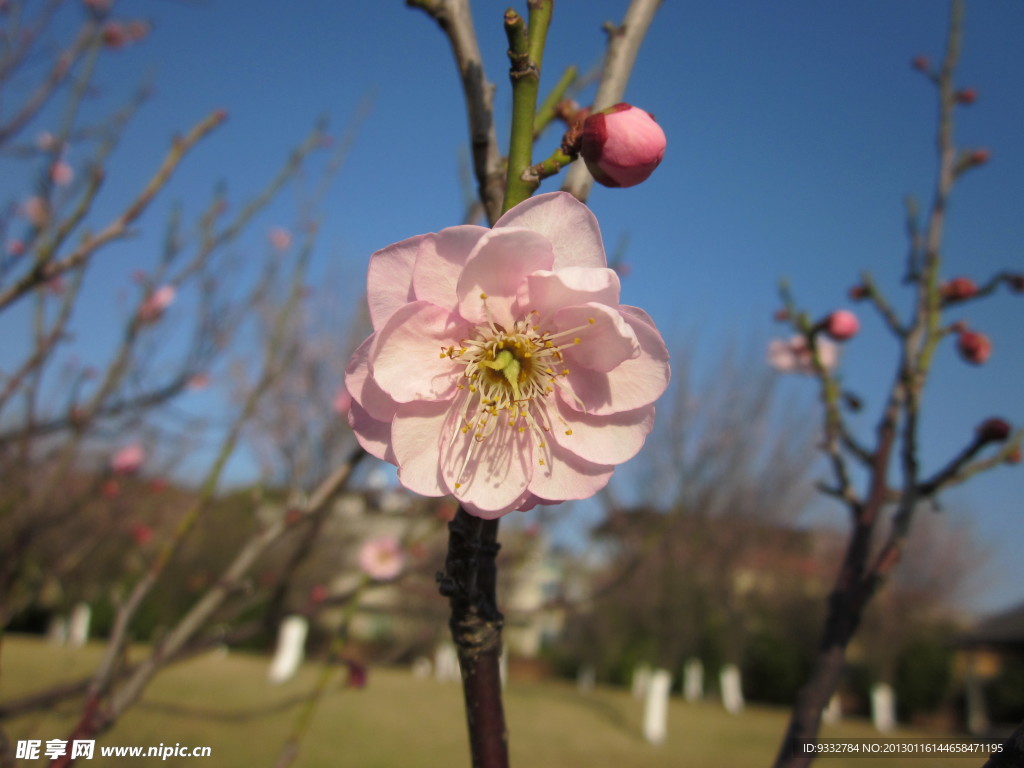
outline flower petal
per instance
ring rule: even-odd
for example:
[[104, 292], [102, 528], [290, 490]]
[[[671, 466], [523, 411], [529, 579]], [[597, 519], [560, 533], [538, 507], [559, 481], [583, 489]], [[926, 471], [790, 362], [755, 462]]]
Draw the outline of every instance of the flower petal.
[[590, 415], [575, 410], [555, 399], [561, 424], [552, 424], [551, 436], [554, 441], [573, 454], [596, 464], [611, 465], [622, 463], [634, 457], [642, 447], [653, 426], [655, 409], [652, 404], [635, 410], [603, 416]]
[[620, 283], [618, 275], [612, 269], [602, 268], [567, 267], [556, 272], [541, 271], [528, 275], [525, 283], [520, 291], [519, 304], [523, 311], [536, 310], [542, 318], [563, 307], [591, 302], [617, 307], [619, 303]]
[[614, 467], [591, 463], [568, 451], [556, 443], [549, 443], [548, 457], [544, 466], [539, 466], [534, 469], [529, 485], [529, 491], [540, 498], [563, 500], [589, 498], [607, 484], [613, 472]]
[[417, 301], [399, 308], [376, 335], [376, 341], [370, 356], [370, 364], [374, 379], [383, 391], [399, 402], [408, 402], [416, 400], [449, 400], [456, 388], [459, 373], [464, 370], [440, 351], [465, 337], [465, 327], [452, 323], [448, 311], [424, 301]]
[[[526, 489], [533, 469], [533, 449], [531, 437], [499, 423], [491, 434], [483, 440], [477, 440], [471, 430], [467, 435], [460, 432], [457, 414], [447, 425], [448, 429], [442, 433], [442, 443], [448, 440], [447, 435], [456, 435], [441, 450], [441, 470], [445, 486], [476, 516], [492, 519], [515, 509]], [[452, 414], [460, 412], [457, 407]]]
[[[616, 308], [591, 303], [565, 308], [555, 313], [551, 322], [557, 332], [567, 334], [558, 340], [570, 369], [582, 367], [592, 371], [609, 372], [623, 362], [640, 354], [640, 349], [635, 333]], [[579, 343], [573, 343], [578, 337]]]
[[348, 422], [361, 446], [370, 454], [380, 459], [397, 465], [397, 460], [391, 446], [391, 423], [387, 421], [381, 421], [374, 418], [354, 399], [348, 411]]
[[413, 287], [416, 299], [428, 301], [440, 307], [453, 308], [457, 302], [456, 289], [459, 277], [469, 255], [476, 244], [490, 230], [479, 226], [466, 225], [447, 228], [424, 239], [420, 244], [413, 272]]
[[441, 439], [451, 418], [451, 402], [425, 402], [421, 401], [400, 406], [391, 427], [391, 438], [400, 482], [411, 491], [427, 496], [440, 496], [448, 493], [441, 482], [438, 458], [438, 452]]
[[559, 387], [559, 395], [564, 403], [575, 410], [581, 410], [593, 415], [604, 415], [637, 409], [654, 402], [667, 388], [670, 377], [669, 355], [663, 340], [645, 312], [633, 307], [621, 305], [619, 310], [623, 318], [635, 333], [640, 347], [640, 355], [626, 360], [609, 372], [603, 373], [581, 367], [570, 368], [570, 375], [561, 381], [568, 383], [569, 391]]
[[354, 352], [345, 370], [345, 388], [355, 402], [358, 402], [368, 415], [377, 420], [389, 423], [393, 417], [396, 409], [396, 402], [376, 384], [372, 377], [369, 366], [369, 355], [375, 342], [376, 334], [371, 334]]
[[[552, 244], [542, 235], [525, 229], [507, 228], [499, 230], [492, 230], [482, 237], [470, 255], [458, 283], [459, 313], [468, 321], [479, 324], [489, 322], [511, 328], [515, 319], [512, 310], [518, 290], [528, 274], [540, 270], [550, 269], [553, 261]], [[486, 296], [486, 308], [481, 296]]]
[[572, 266], [593, 267], [607, 267], [607, 262], [597, 219], [587, 206], [566, 192], [553, 192], [534, 196], [514, 207], [500, 218], [495, 225], [496, 229], [504, 227], [523, 227], [542, 234], [550, 240], [554, 249], [554, 270]]
[[420, 245], [429, 235], [419, 235], [391, 245], [372, 254], [370, 258], [367, 279], [367, 293], [370, 317], [374, 330], [380, 330], [392, 314], [400, 307], [414, 300], [412, 285], [415, 260]]

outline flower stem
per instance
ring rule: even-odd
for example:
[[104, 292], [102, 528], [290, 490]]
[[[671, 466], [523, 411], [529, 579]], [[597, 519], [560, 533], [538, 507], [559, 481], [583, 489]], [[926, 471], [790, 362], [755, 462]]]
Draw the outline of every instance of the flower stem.
[[524, 171], [532, 165], [532, 151], [534, 136], [534, 124], [544, 47], [553, 9], [553, 0], [530, 0], [528, 28], [518, 13], [510, 9], [505, 16], [505, 27], [509, 44], [510, 76], [513, 89], [513, 108], [504, 204], [503, 211], [507, 211], [532, 195], [538, 185], [522, 178]]
[[508, 734], [505, 724], [500, 673], [502, 615], [497, 609], [495, 560], [500, 546], [497, 542], [498, 520], [484, 520], [468, 514], [461, 506], [449, 526], [449, 544], [444, 573], [439, 575], [441, 594], [449, 598], [451, 610], [450, 626], [460, 663], [473, 768], [508, 768]]

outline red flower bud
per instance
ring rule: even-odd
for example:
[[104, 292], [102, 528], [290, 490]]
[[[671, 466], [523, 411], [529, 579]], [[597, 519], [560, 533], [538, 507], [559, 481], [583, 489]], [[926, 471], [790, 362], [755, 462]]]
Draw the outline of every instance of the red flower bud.
[[966, 158], [966, 163], [971, 166], [978, 166], [986, 164], [990, 158], [990, 154], [989, 149], [981, 148], [971, 151]]
[[930, 61], [928, 57], [922, 55], [918, 55], [912, 59], [911, 66], [915, 69], [922, 72], [927, 71], [930, 67]]
[[1010, 424], [1001, 418], [989, 418], [980, 424], [976, 429], [976, 435], [979, 442], [1000, 442], [1004, 441], [1009, 437], [1011, 430]]
[[1016, 293], [1024, 293], [1024, 274], [1016, 274], [1014, 275], [1009, 275], [1006, 279], [1010, 290]]
[[940, 294], [945, 302], [950, 303], [966, 300], [977, 294], [977, 286], [973, 281], [965, 277], [955, 277], [944, 283], [939, 288]]
[[820, 324], [823, 331], [831, 338], [836, 341], [845, 341], [854, 337], [859, 332], [859, 320], [853, 313], [846, 310], [837, 310], [826, 317]]
[[954, 97], [957, 103], [964, 105], [970, 105], [976, 102], [978, 97], [976, 89], [971, 88], [967, 88], [956, 92]]
[[664, 132], [649, 113], [625, 103], [621, 103], [588, 116], [584, 122], [580, 154], [596, 181], [608, 187], [628, 187], [638, 184], [647, 179], [662, 160], [666, 145], [666, 138]]
[[1022, 454], [1020, 448], [1016, 448], [1011, 451], [1011, 453], [1006, 457], [1005, 462], [1008, 464], [1017, 464], [1021, 463], [1022, 459]]
[[851, 287], [848, 292], [849, 298], [854, 301], [861, 301], [869, 297], [870, 291], [868, 287], [862, 284], [858, 284]]
[[980, 365], [986, 362], [991, 355], [992, 345], [988, 337], [980, 333], [965, 330], [960, 333], [957, 345], [958, 350], [965, 361], [975, 365]]

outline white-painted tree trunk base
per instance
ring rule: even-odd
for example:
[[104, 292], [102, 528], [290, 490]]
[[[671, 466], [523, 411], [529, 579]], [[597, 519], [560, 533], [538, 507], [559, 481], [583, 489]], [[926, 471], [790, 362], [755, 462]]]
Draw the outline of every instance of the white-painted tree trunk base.
[[648, 743], [657, 745], [665, 742], [667, 731], [668, 700], [671, 686], [671, 675], [668, 670], [658, 669], [650, 673], [646, 688], [643, 725], [643, 736]]

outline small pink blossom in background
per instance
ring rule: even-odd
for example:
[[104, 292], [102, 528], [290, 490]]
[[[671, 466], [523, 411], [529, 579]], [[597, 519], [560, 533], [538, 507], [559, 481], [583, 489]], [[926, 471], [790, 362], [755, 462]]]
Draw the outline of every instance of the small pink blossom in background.
[[309, 595], [309, 599], [311, 603], [316, 604], [322, 603], [324, 601], [329, 597], [329, 590], [324, 584], [318, 584], [311, 587]]
[[110, 461], [110, 467], [112, 471], [118, 474], [130, 474], [139, 470], [144, 462], [146, 457], [145, 451], [141, 445], [137, 443], [133, 443], [118, 450], [112, 457]]
[[74, 174], [72, 167], [65, 161], [61, 160], [52, 165], [50, 171], [51, 180], [58, 186], [66, 186], [73, 180]]
[[270, 242], [273, 247], [280, 252], [284, 252], [288, 250], [292, 243], [292, 236], [289, 231], [281, 227], [275, 227], [270, 232], [268, 236]]
[[667, 349], [651, 318], [640, 309], [619, 304], [620, 280], [607, 263], [597, 220], [587, 207], [566, 193], [555, 192], [532, 197], [505, 213], [492, 229], [466, 224], [410, 238], [376, 252], [370, 259], [367, 296], [374, 332], [355, 352], [347, 368], [345, 385], [353, 399], [348, 420], [362, 446], [371, 454], [398, 466], [398, 478], [405, 487], [424, 496], [455, 496], [467, 511], [486, 519], [563, 500], [589, 498], [607, 484], [616, 466], [636, 455], [653, 426], [655, 402], [666, 389], [670, 375]]
[[9, 256], [14, 257], [20, 257], [25, 253], [26, 247], [23, 241], [15, 238], [8, 241], [6, 245], [6, 251]]
[[131, 536], [136, 545], [142, 547], [149, 543], [154, 538], [154, 532], [152, 528], [145, 524], [141, 523], [134, 523], [131, 527]]
[[[768, 363], [779, 372], [811, 374], [815, 373], [811, 353], [806, 338], [802, 335], [796, 335], [787, 340], [777, 339], [770, 343], [768, 353]], [[826, 371], [834, 368], [838, 361], [838, 347], [827, 339], [817, 338], [816, 343], [819, 360]]]
[[42, 198], [37, 196], [33, 196], [24, 201], [21, 207], [21, 213], [35, 228], [42, 228], [45, 224], [49, 216], [49, 204]]
[[176, 297], [176, 289], [171, 285], [164, 285], [155, 291], [144, 301], [139, 310], [139, 318], [141, 322], [146, 323], [153, 322], [160, 318], [166, 309], [172, 304]]
[[102, 483], [100, 490], [101, 494], [104, 498], [111, 499], [117, 498], [121, 492], [120, 486], [118, 482], [114, 480], [107, 480]]
[[398, 576], [401, 572], [405, 562], [405, 555], [397, 538], [393, 536], [381, 536], [369, 540], [362, 545], [358, 556], [359, 566], [364, 573], [373, 579], [381, 581], [391, 580]]
[[854, 337], [859, 331], [859, 320], [853, 313], [846, 310], [837, 310], [828, 315], [822, 323], [822, 328], [827, 335], [832, 339], [836, 341], [845, 341]]
[[352, 404], [352, 398], [347, 389], [342, 385], [336, 393], [332, 403], [332, 408], [336, 414], [347, 417]]
[[131, 20], [126, 22], [116, 21], [107, 22], [104, 26], [102, 32], [103, 41], [106, 46], [115, 50], [137, 42], [144, 38], [149, 32], [149, 24], [141, 20]]
[[83, 0], [83, 3], [86, 7], [98, 12], [104, 12], [110, 9], [113, 0]]
[[45, 152], [50, 152], [57, 148], [57, 143], [55, 137], [49, 131], [42, 131], [36, 135], [36, 146], [41, 150]]
[[984, 364], [990, 357], [992, 350], [991, 340], [984, 334], [964, 329], [959, 335], [957, 343], [957, 349], [964, 360], [975, 365]]
[[357, 689], [362, 689], [366, 687], [368, 680], [368, 669], [365, 664], [352, 660], [346, 660], [348, 672], [347, 686]]
[[191, 391], [201, 391], [207, 389], [210, 383], [210, 376], [206, 373], [197, 373], [189, 378], [186, 384], [186, 388]]
[[62, 295], [66, 287], [66, 285], [62, 276], [63, 275], [55, 275], [46, 282], [46, 288], [52, 295], [57, 296]]
[[613, 187], [629, 187], [641, 183], [650, 176], [663, 159], [667, 141], [664, 132], [651, 115], [643, 110], [621, 102], [614, 106], [590, 115], [584, 120], [580, 154], [594, 179], [604, 186]]

